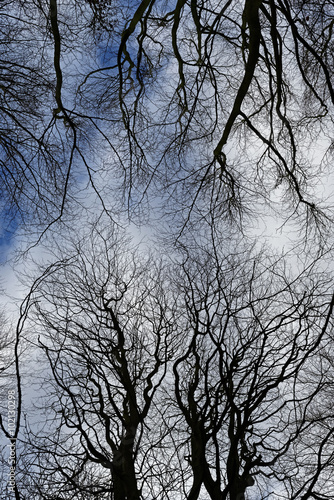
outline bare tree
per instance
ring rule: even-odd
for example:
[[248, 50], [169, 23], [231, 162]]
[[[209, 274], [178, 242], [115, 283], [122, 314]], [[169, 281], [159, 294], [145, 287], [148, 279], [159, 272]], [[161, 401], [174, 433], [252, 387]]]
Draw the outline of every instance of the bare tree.
[[[286, 217], [302, 215], [304, 229], [310, 230], [310, 221], [316, 221], [322, 231], [330, 211], [321, 213], [324, 206], [313, 191], [313, 181], [320, 171], [321, 157], [325, 165], [331, 156], [331, 140], [328, 131], [333, 129], [331, 110], [334, 101], [332, 59], [332, 2], [301, 2], [292, 0], [242, 1], [177, 1], [171, 4], [143, 0], [123, 31], [118, 53], [118, 65], [120, 77], [120, 101], [130, 149], [129, 180], [148, 187], [152, 182], [162, 186], [185, 211], [185, 216], [189, 217], [189, 210], [209, 208], [208, 200], [213, 199], [223, 215], [230, 217], [233, 213], [247, 211], [251, 203], [261, 201], [270, 203], [273, 192], [282, 199]], [[310, 153], [310, 148], [319, 150], [318, 157]]]
[[146, 258], [115, 230], [96, 225], [89, 236], [60, 249], [62, 258], [50, 265], [34, 284], [21, 310], [23, 321], [31, 312], [31, 328], [25, 327], [24, 340], [39, 351], [39, 369], [35, 374], [35, 382], [39, 387], [37, 411], [40, 417], [27, 419], [24, 435], [20, 432], [20, 493], [38, 498], [111, 498], [117, 500], [152, 498], [168, 500], [173, 498], [235, 500], [264, 498], [327, 499], [320, 491], [332, 492], [332, 409], [322, 401], [330, 393], [333, 296], [331, 275], [323, 266], [323, 260], [303, 262], [294, 257], [293, 266], [287, 264], [287, 255], [277, 256], [244, 243], [234, 235], [227, 244], [226, 231], [221, 235], [214, 224], [209, 237], [202, 232], [197, 239], [180, 248], [173, 264], [167, 257], [164, 264], [152, 254]]
[[23, 355], [27, 344], [23, 341], [22, 336], [30, 310], [33, 304], [33, 298], [38, 286], [51, 269], [47, 268], [32, 284], [29, 292], [20, 305], [18, 313], [18, 318], [15, 325], [7, 320], [4, 310], [0, 313], [0, 392], [1, 396], [0, 403], [0, 419], [1, 455], [0, 459], [3, 466], [2, 477], [3, 498], [9, 498], [13, 492], [16, 500], [21, 500], [22, 483], [22, 470], [20, 456], [21, 449], [20, 445], [22, 437], [23, 411], [23, 399], [24, 386], [22, 378], [22, 366], [28, 359]]
[[[333, 93], [332, 82], [332, 2], [299, 2], [294, 0], [177, 2], [173, 4], [144, 0], [138, 5], [122, 6], [113, 1], [25, 2], [12, 0], [1, 7], [2, 39], [3, 44], [1, 110], [3, 128], [0, 160], [6, 213], [19, 213], [21, 219], [40, 220], [42, 229], [72, 213], [71, 201], [80, 202], [80, 182], [94, 192], [104, 210], [111, 216], [121, 209], [134, 216], [145, 198], [156, 209], [156, 193], [167, 205], [180, 230], [197, 211], [201, 216], [214, 208], [228, 219], [250, 212], [258, 214], [258, 204], [281, 200], [279, 209], [284, 218], [298, 220], [299, 228], [309, 233], [311, 226], [323, 234], [331, 218], [330, 206], [313, 186], [332, 158], [331, 142]], [[122, 187], [127, 189], [120, 198], [114, 196]]]
[[2, 3], [0, 8], [1, 42], [2, 47], [0, 69], [1, 88], [0, 99], [1, 128], [0, 151], [0, 173], [2, 185], [2, 210], [16, 220], [16, 224], [32, 222], [32, 217], [43, 222], [55, 216], [61, 202], [66, 175], [62, 166], [68, 154], [57, 139], [57, 133], [54, 129], [50, 112], [50, 104], [52, 100], [53, 78], [46, 63], [48, 48], [48, 32], [39, 25], [43, 22], [43, 16], [32, 2], [22, 2], [14, 0]]
[[[256, 254], [241, 245], [232, 253], [224, 251], [224, 241], [217, 240], [195, 250], [185, 249], [178, 281], [180, 293], [179, 302], [184, 306], [184, 319], [179, 322], [187, 332], [188, 341], [183, 354], [174, 362], [175, 396], [187, 430], [182, 437], [187, 446], [180, 446], [178, 453], [185, 477], [192, 473], [192, 483], [184, 496], [190, 500], [207, 497], [200, 496], [203, 487], [211, 500], [257, 498], [329, 498], [318, 493], [323, 486], [327, 492], [332, 491], [332, 484], [324, 479], [333, 476], [332, 458], [322, 459], [325, 449], [332, 449], [332, 428], [324, 413], [315, 413], [314, 409], [324, 395], [326, 372], [321, 352], [328, 343], [328, 334], [333, 328], [332, 318], [334, 299], [331, 280], [328, 275], [316, 272], [317, 263], [313, 263], [298, 272], [290, 271], [283, 258], [270, 257], [264, 253]], [[310, 364], [319, 365], [319, 375], [305, 384]], [[306, 448], [311, 446], [314, 456], [310, 462]], [[307, 473], [301, 474], [303, 460]], [[327, 432], [322, 431], [327, 422]]]
[[[289, 486], [286, 490], [291, 498], [327, 500], [333, 496], [334, 490], [332, 479], [332, 474], [334, 463], [334, 441], [333, 437], [334, 429], [332, 402], [333, 370], [332, 344], [333, 340], [332, 328], [330, 328], [318, 356], [310, 359], [305, 370], [299, 381], [298, 389], [306, 401], [309, 397], [309, 405], [307, 414], [308, 432], [299, 436], [285, 460], [282, 477], [288, 477]], [[311, 394], [315, 387], [319, 388], [318, 392]], [[297, 413], [295, 418], [299, 420], [303, 417]]]
[[96, 164], [91, 162], [98, 129], [94, 126], [100, 119], [97, 112], [78, 105], [78, 90], [96, 58], [96, 45], [102, 42], [94, 34], [101, 22], [106, 30], [106, 20], [101, 20], [111, 2], [64, 2], [60, 9], [57, 0], [43, 1], [32, 1], [10, 0], [0, 5], [0, 38], [1, 42], [0, 79], [0, 105], [1, 127], [0, 150], [1, 210], [12, 231], [19, 225], [25, 228], [30, 240], [37, 237], [50, 226], [64, 218], [71, 219], [83, 182], [101, 199], [100, 185], [95, 185]]
[[[20, 309], [11, 361], [18, 395], [15, 436], [10, 436], [2, 419], [1, 432], [20, 443], [19, 480], [14, 493], [45, 498], [171, 499], [176, 497], [242, 500], [276, 495], [296, 499], [326, 499], [333, 496], [333, 414], [324, 400], [331, 394], [333, 297], [331, 274], [321, 270], [320, 258], [302, 265], [295, 256], [294, 272], [287, 266], [287, 256], [276, 257], [249, 245], [228, 231], [220, 235], [222, 219], [235, 221], [247, 213], [256, 214], [279, 198], [284, 220], [296, 220], [307, 237], [314, 228], [323, 236], [331, 225], [331, 208], [317, 195], [323, 169], [332, 162], [333, 50], [333, 2], [277, 0], [142, 2], [125, 6], [111, 1], [9, 0], [0, 6], [0, 115], [2, 120], [0, 146], [1, 209], [14, 226], [20, 221], [38, 229], [37, 239], [53, 226], [59, 239], [57, 222], [71, 223], [78, 212], [83, 220], [87, 207], [96, 213], [96, 197], [110, 221], [121, 210], [134, 217], [146, 196], [150, 207], [168, 216], [174, 241], [186, 242], [172, 266], [165, 246], [161, 262], [152, 252], [146, 259], [115, 231], [95, 227], [87, 239], [58, 245], [56, 262], [38, 276]], [[23, 439], [20, 353], [22, 332], [27, 330], [24, 341], [40, 353], [41, 370], [38, 375], [46, 392], [41, 402], [45, 426], [27, 420]], [[27, 319], [31, 317], [40, 335], [28, 337]], [[209, 238], [203, 226], [208, 217], [211, 221]], [[94, 194], [91, 205], [81, 193]]]
[[[30, 495], [38, 493], [42, 498], [90, 498], [94, 496], [118, 500], [143, 498], [146, 486], [145, 477], [151, 474], [144, 463], [150, 454], [150, 434], [159, 435], [153, 418], [156, 395], [166, 374], [168, 362], [179, 339], [175, 337], [164, 280], [165, 270], [150, 258], [142, 258], [128, 247], [113, 234], [96, 231], [92, 239], [77, 245], [72, 254], [58, 263], [43, 280], [35, 297], [36, 311], [35, 319], [40, 335], [38, 343], [49, 363], [50, 381], [44, 372], [43, 385], [46, 391], [45, 428], [36, 430], [31, 425], [27, 438], [34, 447], [26, 449], [25, 465], [28, 469], [33, 463]], [[38, 463], [38, 471], [33, 472]]]

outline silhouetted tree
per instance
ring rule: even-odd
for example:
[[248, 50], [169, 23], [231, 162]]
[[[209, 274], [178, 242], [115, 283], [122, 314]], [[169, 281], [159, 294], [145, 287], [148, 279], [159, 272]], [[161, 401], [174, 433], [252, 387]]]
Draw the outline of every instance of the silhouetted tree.
[[[190, 500], [199, 499], [203, 487], [211, 500], [257, 498], [310, 498], [330, 498], [316, 492], [332, 490], [333, 461], [325, 450], [332, 449], [332, 417], [328, 421], [327, 413], [314, 411], [323, 396], [327, 378], [326, 361], [323, 357], [323, 348], [328, 344], [333, 325], [332, 317], [334, 302], [331, 280], [328, 275], [317, 272], [317, 263], [310, 264], [300, 271], [289, 269], [283, 257], [270, 257], [263, 252], [257, 254], [242, 245], [226, 253], [226, 241], [218, 239], [192, 250], [185, 247], [183, 263], [178, 273], [179, 301], [184, 306], [184, 317], [179, 322], [187, 333], [187, 343], [182, 354], [174, 363], [175, 397], [184, 419], [183, 438], [187, 447], [180, 447], [179, 454], [184, 454], [183, 467], [186, 475], [191, 468], [192, 484], [185, 496]], [[318, 375], [311, 380], [307, 374], [312, 365], [319, 366]]]
[[[147, 260], [132, 250], [116, 232], [101, 231], [96, 227], [90, 237], [63, 251], [63, 258], [49, 268], [35, 290], [32, 302], [35, 309], [33, 324], [40, 336], [37, 344], [43, 353], [41, 379], [46, 395], [39, 400], [44, 426], [28, 425], [23, 443], [22, 463], [30, 482], [26, 491], [41, 498], [88, 498], [93, 495], [117, 500], [153, 498], [224, 499], [235, 500], [284, 496], [297, 499], [315, 498], [319, 491], [332, 489], [333, 464], [328, 454], [332, 446], [332, 432], [328, 409], [321, 409], [321, 401], [328, 390], [328, 347], [331, 341], [333, 300], [331, 275], [321, 269], [322, 260], [301, 263], [296, 257], [292, 268], [287, 265], [287, 256], [273, 256], [232, 237], [229, 244], [216, 228], [211, 239], [198, 234], [198, 240], [181, 248], [173, 264], [161, 264], [152, 254]], [[309, 471], [298, 477], [297, 470]]]
[[[123, 113], [123, 120], [128, 133], [130, 180], [147, 186], [154, 180], [172, 195], [173, 205], [177, 202], [189, 218], [189, 210], [208, 211], [210, 198], [226, 217], [249, 210], [251, 202], [272, 202], [272, 193], [281, 198], [286, 216], [300, 216], [298, 225], [310, 230], [310, 221], [315, 221], [321, 231], [331, 211], [320, 213], [324, 207], [314, 191], [313, 181], [331, 155], [332, 106], [334, 102], [333, 71], [332, 3], [294, 0], [194, 1], [179, 0], [171, 3], [144, 0], [138, 6], [122, 35], [118, 53], [120, 84], [119, 98]], [[309, 153], [318, 148], [317, 156]]]
[[[332, 158], [331, 142], [333, 93], [332, 80], [332, 6], [330, 1], [322, 2], [283, 0], [180, 1], [168, 3], [151, 0], [121, 5], [111, 1], [29, 2], [11, 0], [2, 6], [1, 114], [3, 125], [1, 149], [1, 172], [7, 211], [16, 208], [23, 218], [34, 208], [44, 225], [61, 218], [69, 202], [78, 199], [78, 180], [86, 182], [100, 200], [101, 205], [111, 216], [118, 206], [135, 216], [144, 198], [151, 207], [156, 195], [172, 202], [170, 209], [179, 226], [188, 222], [189, 214], [208, 212], [214, 206], [227, 219], [250, 211], [258, 213], [258, 204], [280, 199], [285, 218], [299, 219], [299, 229], [311, 230], [311, 221], [322, 234], [331, 218], [330, 204], [322, 203], [323, 194], [314, 191], [313, 181]], [[114, 196], [122, 186], [128, 190], [125, 198]]]
[[[171, 307], [164, 279], [165, 270], [151, 258], [142, 257], [113, 234], [95, 229], [92, 238], [75, 246], [72, 253], [52, 267], [41, 283], [34, 301], [36, 309], [36, 327], [40, 333], [38, 344], [49, 362], [50, 380], [44, 373], [43, 385], [46, 391], [46, 427], [36, 432], [32, 425], [27, 436], [33, 446], [30, 456], [27, 450], [25, 461], [27, 469], [32, 463], [32, 478], [31, 495], [38, 493], [42, 498], [68, 498], [73, 495], [77, 498], [111, 498], [118, 500], [143, 498], [147, 489], [147, 478], [153, 473], [145, 465], [151, 452], [151, 435], [160, 442], [159, 431], [154, 430], [158, 423], [154, 419], [157, 394], [166, 374], [168, 362], [179, 340], [175, 335], [175, 327], [171, 318]], [[35, 475], [33, 468], [39, 464]]]
[[[115, 500], [228, 499], [290, 498], [327, 500], [333, 496], [333, 417], [331, 407], [333, 323], [332, 271], [324, 247], [331, 248], [332, 207], [323, 182], [333, 159], [333, 6], [331, 1], [267, 0], [195, 0], [122, 2], [111, 0], [37, 0], [9, 0], [0, 4], [0, 208], [10, 229], [22, 223], [32, 243], [47, 235], [46, 247], [54, 262], [24, 283], [31, 288], [21, 306], [11, 342], [0, 339], [5, 365], [0, 380], [14, 380], [17, 400], [14, 435], [9, 434], [1, 411], [0, 429], [5, 438], [15, 440], [18, 453], [16, 498], [111, 498]], [[315, 260], [302, 249], [279, 257], [272, 250], [260, 249], [237, 231], [244, 215], [260, 216], [268, 206], [286, 221], [294, 221], [303, 236], [322, 235], [321, 245], [313, 244]], [[146, 257], [114, 228], [124, 214], [141, 222], [145, 205], [152, 210], [153, 229], [162, 257], [152, 250]], [[43, 423], [27, 418], [23, 432], [22, 350], [40, 354], [34, 382], [45, 390], [38, 410]], [[90, 233], [82, 230], [92, 213], [101, 217]]]

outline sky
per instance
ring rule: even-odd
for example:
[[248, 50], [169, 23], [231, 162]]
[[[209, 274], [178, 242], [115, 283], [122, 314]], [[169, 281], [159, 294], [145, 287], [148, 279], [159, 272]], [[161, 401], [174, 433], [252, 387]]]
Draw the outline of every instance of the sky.
[[[47, 262], [55, 257], [48, 250], [48, 243], [45, 239], [25, 256], [18, 260], [16, 251], [24, 240], [17, 218], [6, 212], [0, 227], [0, 254], [1, 276], [0, 287], [3, 291], [1, 295], [0, 301], [11, 321], [15, 324], [18, 314], [18, 308], [29, 288], [29, 275], [36, 273], [37, 263], [42, 261]], [[277, 213], [264, 204], [260, 208], [262, 215], [256, 219], [248, 219], [245, 228], [246, 233], [251, 237], [255, 237], [261, 242], [265, 241], [278, 251], [291, 249], [298, 239], [296, 226], [291, 219], [283, 226], [284, 216], [279, 204], [282, 192], [279, 187], [271, 193], [273, 203], [277, 206]], [[97, 50], [96, 59], [81, 48], [80, 56], [76, 57], [76, 53], [71, 53], [66, 60], [66, 64], [62, 61], [67, 90], [64, 94], [64, 102], [73, 103], [72, 95], [65, 93], [70, 91], [72, 81], [77, 81], [75, 72], [79, 69], [84, 71], [85, 65], [115, 64], [115, 45], [111, 45], [106, 51], [102, 46]], [[83, 165], [79, 163], [76, 171], [83, 174], [76, 176], [80, 186], [70, 193], [80, 193], [80, 202], [84, 208], [89, 207], [91, 219], [99, 213], [101, 206], [91, 188], [87, 186], [87, 175]], [[159, 221], [155, 221], [155, 226], [129, 224], [128, 229], [133, 238], [135, 243], [141, 244], [144, 250], [150, 246], [154, 240], [154, 232], [159, 233]], [[318, 178], [314, 194], [324, 196], [333, 197], [334, 174], [324, 173], [322, 179]], [[80, 235], [84, 231], [87, 220], [84, 215], [80, 216], [80, 204], [74, 204], [78, 214], [76, 222], [69, 228], [73, 235]], [[317, 163], [320, 153], [327, 144], [320, 138], [308, 149]], [[102, 163], [113, 163], [116, 159], [111, 157], [109, 147], [104, 151], [102, 146], [96, 158]], [[103, 188], [112, 186], [107, 172], [97, 180]], [[32, 400], [35, 396], [33, 388], [25, 386], [25, 401]], [[94, 164], [94, 155], [92, 155], [92, 165], [98, 172], [99, 166]], [[132, 12], [138, 2], [129, 6]], [[157, 195], [156, 205], [158, 213], [159, 194]], [[61, 245], [62, 237], [56, 242]], [[176, 74], [176, 67], [172, 73]], [[154, 98], [153, 94], [148, 98]]]

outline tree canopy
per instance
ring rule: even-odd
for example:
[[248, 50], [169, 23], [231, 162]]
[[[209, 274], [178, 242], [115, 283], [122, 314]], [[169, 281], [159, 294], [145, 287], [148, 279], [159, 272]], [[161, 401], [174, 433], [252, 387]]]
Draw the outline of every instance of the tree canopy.
[[[283, 220], [293, 218], [304, 231], [314, 227], [323, 232], [331, 219], [331, 203], [325, 203], [327, 192], [314, 188], [327, 180], [325, 167], [331, 163], [332, 110], [334, 94], [332, 86], [332, 41], [333, 7], [331, 2], [268, 1], [134, 2], [99, 1], [39, 2], [12, 0], [1, 5], [2, 39], [2, 148], [3, 209], [17, 209], [23, 218], [41, 222], [40, 231], [72, 208], [85, 184], [94, 190], [102, 208], [112, 215], [127, 208], [133, 218], [145, 200], [150, 208], [160, 200], [165, 213], [180, 214], [178, 225], [185, 224], [193, 212], [216, 209], [224, 219], [237, 219], [250, 212], [254, 218], [260, 209], [250, 207], [273, 205], [279, 200], [277, 210], [284, 213]], [[124, 189], [117, 202], [111, 203], [112, 193]], [[177, 202], [179, 211], [172, 209]]]
[[[22, 284], [15, 305], [7, 292], [5, 310], [0, 315], [0, 458], [3, 466], [1, 498], [147, 500], [257, 500], [261, 499], [328, 500], [334, 497], [334, 421], [330, 402], [333, 395], [333, 205], [331, 164], [333, 160], [333, 49], [334, 3], [294, 0], [126, 0], [7, 0], [0, 4], [0, 202], [2, 239]], [[282, 230], [280, 250], [261, 228], [268, 225]]]

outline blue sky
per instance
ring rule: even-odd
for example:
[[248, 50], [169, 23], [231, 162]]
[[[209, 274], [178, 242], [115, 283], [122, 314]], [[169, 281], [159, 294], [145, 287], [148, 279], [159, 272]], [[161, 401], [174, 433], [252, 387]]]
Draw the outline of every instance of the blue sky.
[[0, 228], [0, 263], [3, 264], [6, 260], [11, 249], [15, 238], [15, 234], [18, 228], [18, 217], [12, 211], [7, 209], [3, 213], [3, 217], [1, 221]]

